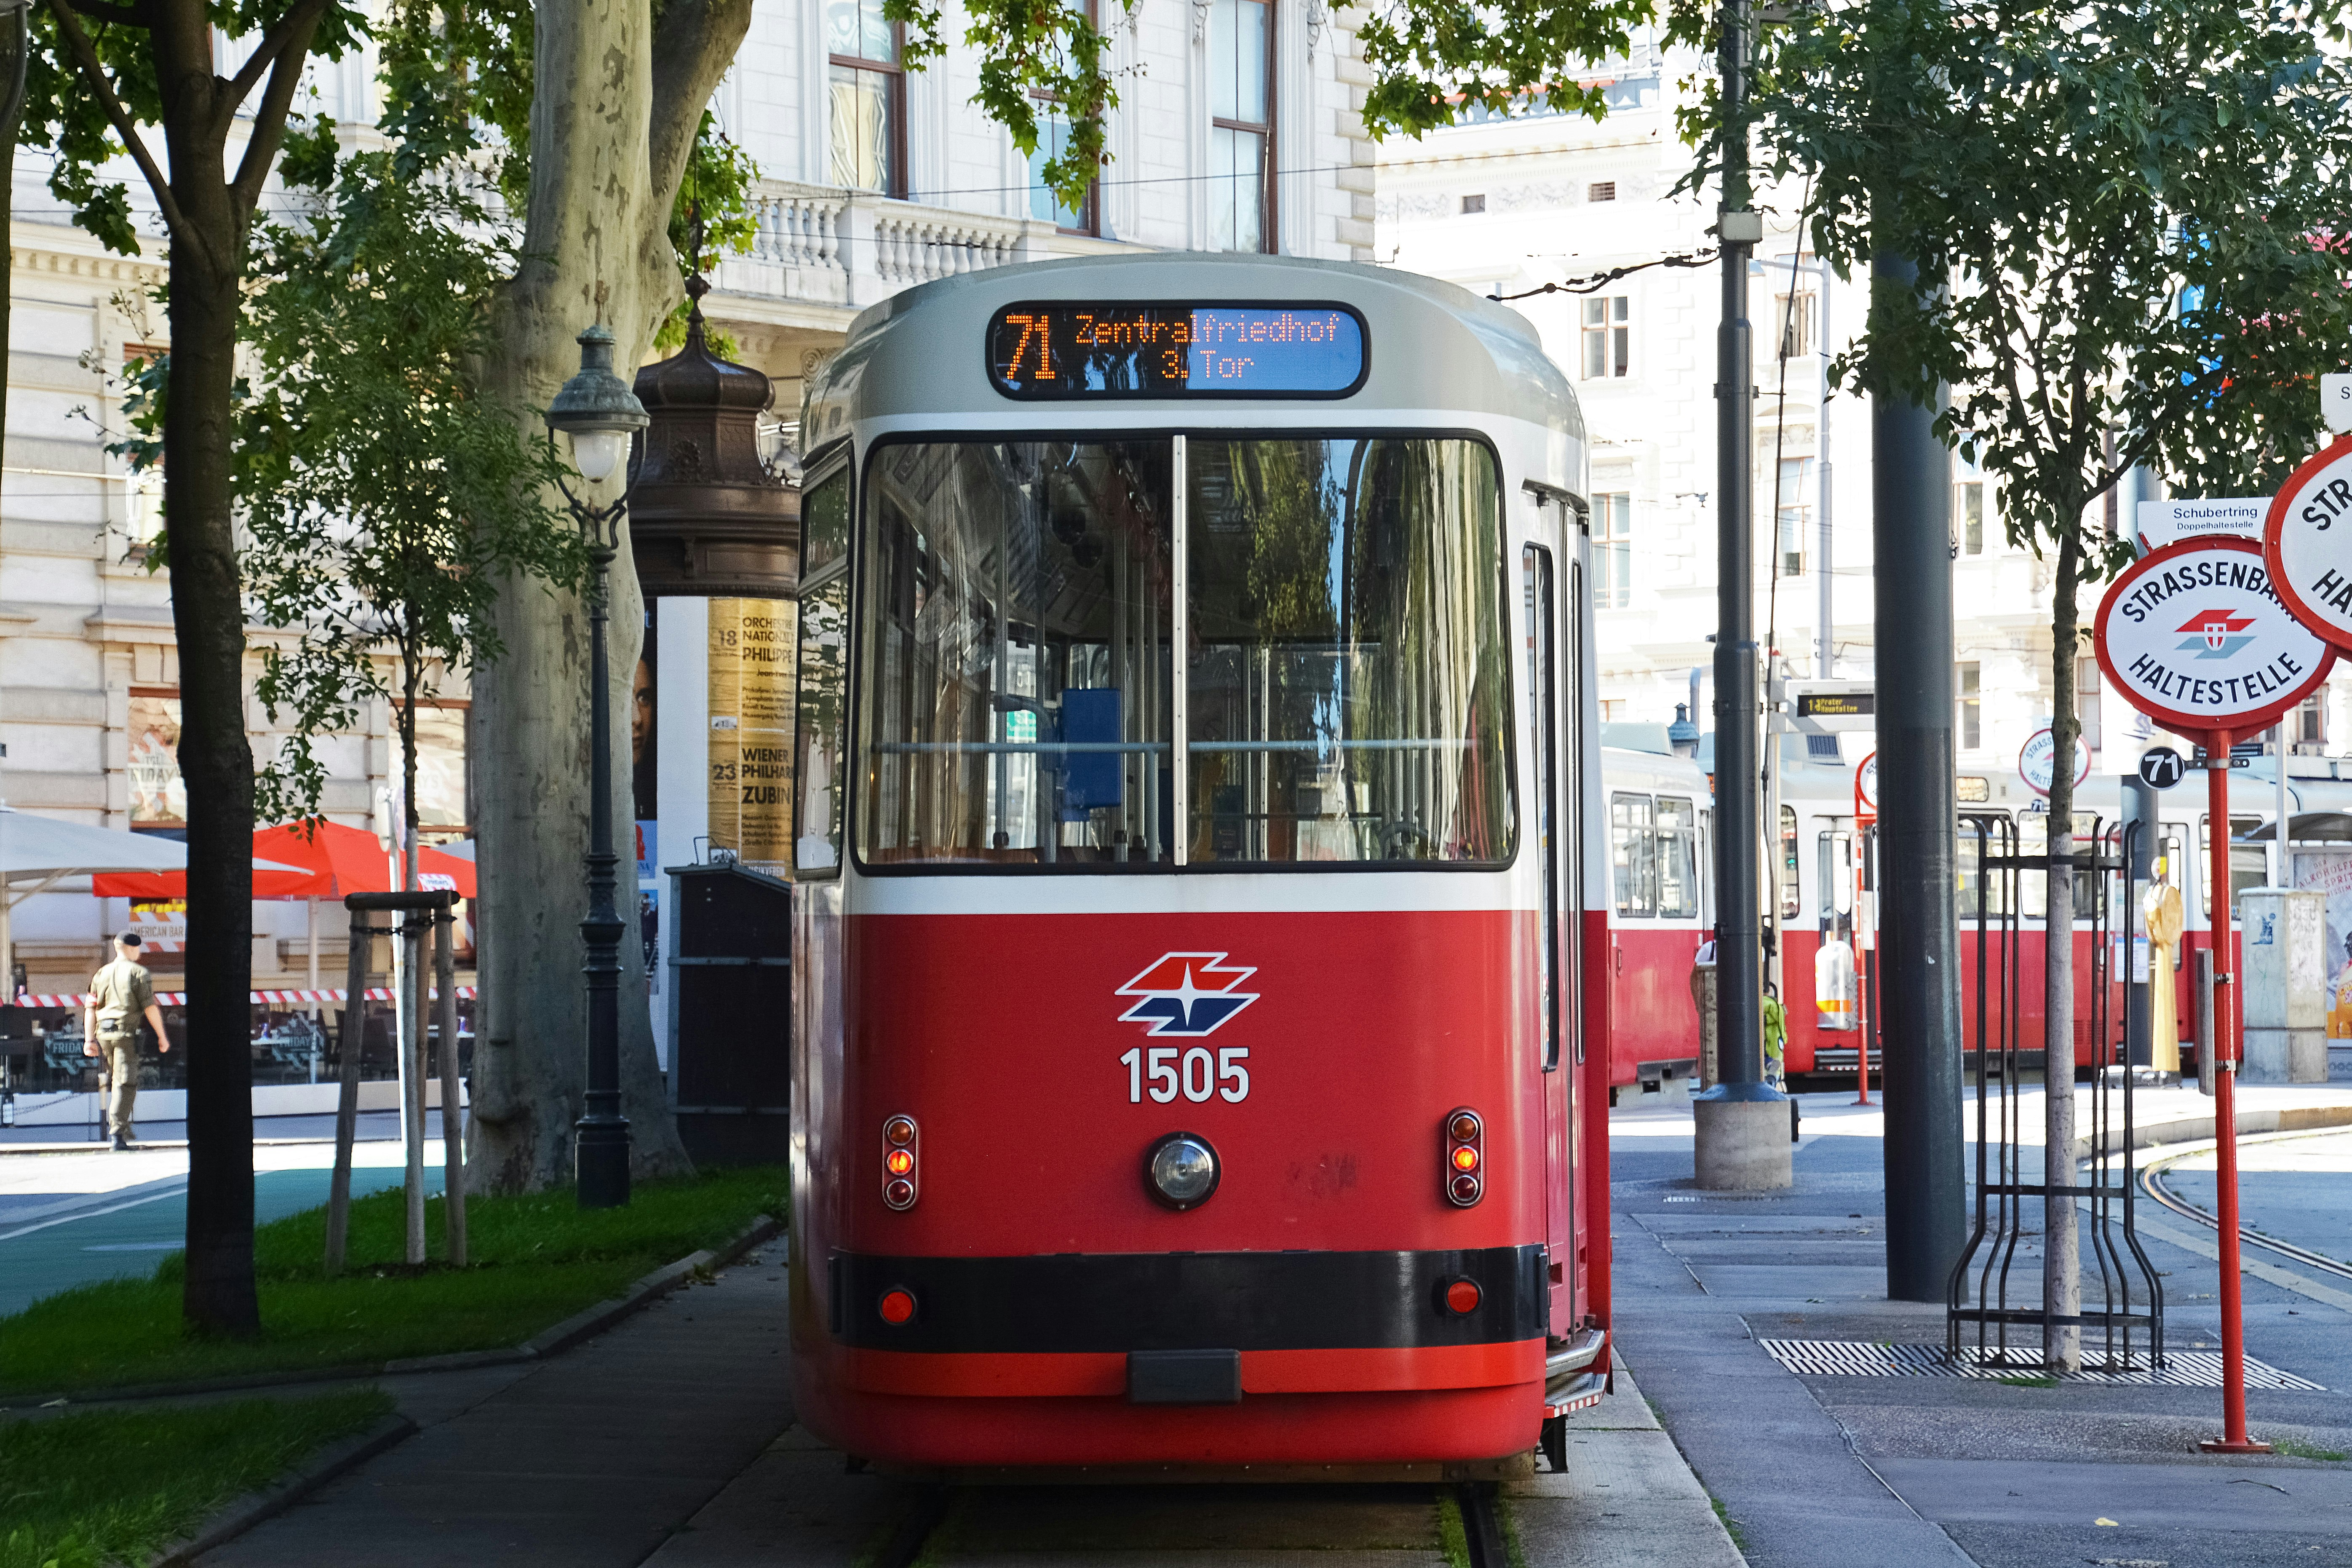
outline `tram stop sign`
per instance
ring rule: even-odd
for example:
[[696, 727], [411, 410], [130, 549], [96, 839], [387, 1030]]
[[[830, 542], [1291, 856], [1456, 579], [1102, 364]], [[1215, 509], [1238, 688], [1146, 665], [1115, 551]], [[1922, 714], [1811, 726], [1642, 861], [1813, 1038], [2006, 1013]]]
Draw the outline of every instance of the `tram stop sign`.
[[[2048, 796], [2054, 779], [2056, 748], [2053, 731], [2045, 726], [2032, 734], [2021, 750], [2019, 766], [2021, 779], [2038, 795]], [[2078, 733], [2075, 748], [2073, 784], [2078, 787], [2087, 778], [2092, 760], [2089, 746]]]
[[2185, 775], [2184, 761], [2179, 752], [2168, 747], [2156, 747], [2142, 754], [2137, 763], [2137, 776], [2150, 788], [2160, 791], [2175, 787]]
[[2273, 591], [2263, 548], [2250, 540], [2210, 537], [2184, 541], [2152, 552], [2126, 569], [2104, 595], [2095, 620], [2095, 650], [2106, 679], [2137, 709], [2168, 729], [2186, 735], [2243, 734], [2266, 726], [2321, 685], [2333, 663], [2335, 649], [2293, 615]]
[[2289, 610], [2315, 632], [2339, 648], [2352, 648], [2352, 432], [2347, 432], [2306, 462], [2282, 486], [2271, 503], [2263, 531], [2264, 560]]

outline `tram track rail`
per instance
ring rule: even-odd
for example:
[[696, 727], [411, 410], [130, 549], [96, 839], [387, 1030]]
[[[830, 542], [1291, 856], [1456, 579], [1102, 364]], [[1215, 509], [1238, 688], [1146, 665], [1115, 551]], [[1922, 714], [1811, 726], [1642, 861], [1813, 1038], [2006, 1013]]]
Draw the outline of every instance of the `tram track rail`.
[[[2172, 1147], [2168, 1152], [2141, 1165], [2138, 1181], [2144, 1194], [2168, 1212], [2219, 1234], [2219, 1217], [2178, 1194], [2162, 1180], [2166, 1171], [2181, 1161], [2214, 1152], [2219, 1142], [2208, 1139]], [[2300, 1247], [2242, 1225], [2238, 1229], [2242, 1244], [2257, 1247], [2337, 1279], [2352, 1281], [2352, 1264]], [[2343, 1134], [2343, 1128], [2246, 1135], [2236, 1140], [2239, 1147]]]
[[[1461, 1529], [1461, 1550], [1469, 1568], [1510, 1568], [1509, 1535], [1504, 1523], [1499, 1486], [1491, 1480], [1444, 1484], [1432, 1489], [1431, 1502], [1443, 1512], [1449, 1502]], [[858, 1568], [917, 1568], [936, 1545], [945, 1545], [941, 1533], [956, 1512], [955, 1503], [961, 1488], [947, 1483], [925, 1483], [909, 1493], [904, 1513], [881, 1545], [859, 1560]], [[1451, 1532], [1441, 1526], [1440, 1537]]]

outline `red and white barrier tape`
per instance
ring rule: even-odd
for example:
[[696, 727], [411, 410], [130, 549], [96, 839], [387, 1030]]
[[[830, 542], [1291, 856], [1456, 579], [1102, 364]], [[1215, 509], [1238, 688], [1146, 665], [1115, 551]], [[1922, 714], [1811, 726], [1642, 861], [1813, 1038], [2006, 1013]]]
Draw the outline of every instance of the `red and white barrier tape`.
[[[326, 990], [279, 990], [249, 992], [251, 1003], [275, 1006], [302, 1005], [344, 1002], [347, 993], [342, 989]], [[31, 1008], [75, 1008], [89, 1005], [94, 999], [90, 994], [42, 994], [18, 993], [14, 1005]], [[161, 1005], [184, 1005], [186, 993], [157, 993], [153, 999]], [[386, 1002], [395, 999], [390, 987], [367, 988], [362, 994], [366, 1000]], [[478, 993], [475, 986], [466, 985], [456, 988], [460, 998], [474, 998]]]

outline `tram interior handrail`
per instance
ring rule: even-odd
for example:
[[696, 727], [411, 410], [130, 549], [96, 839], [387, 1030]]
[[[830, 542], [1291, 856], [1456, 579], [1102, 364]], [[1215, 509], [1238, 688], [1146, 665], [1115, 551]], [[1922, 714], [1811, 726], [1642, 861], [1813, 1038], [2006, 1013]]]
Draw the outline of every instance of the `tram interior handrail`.
[[[969, 753], [1034, 754], [1065, 752], [1098, 753], [1165, 752], [1171, 749], [1168, 742], [878, 742], [873, 748], [881, 752], [901, 754]], [[1188, 741], [1189, 751], [1217, 752], [1443, 750], [1465, 750], [1478, 743], [1471, 739], [1437, 738], [1423, 739], [1303, 740], [1296, 741]]]

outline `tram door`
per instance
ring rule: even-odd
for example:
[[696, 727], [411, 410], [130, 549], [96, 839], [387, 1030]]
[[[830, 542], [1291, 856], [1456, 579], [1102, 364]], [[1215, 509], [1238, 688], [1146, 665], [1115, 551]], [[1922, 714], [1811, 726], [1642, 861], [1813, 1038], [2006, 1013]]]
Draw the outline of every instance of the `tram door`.
[[1573, 702], [1574, 645], [1561, 619], [1552, 550], [1531, 543], [1522, 551], [1529, 679], [1527, 699], [1528, 752], [1532, 764], [1531, 816], [1540, 875], [1538, 1050], [1543, 1077], [1549, 1323], [1554, 1336], [1564, 1335], [1580, 1315], [1576, 1309], [1578, 1241], [1573, 1179], [1575, 1138], [1574, 1055], [1580, 1054], [1582, 1031], [1569, 1025], [1581, 1016], [1578, 994], [1582, 900], [1574, 871], [1579, 843], [1572, 755], [1562, 741], [1580, 732], [1571, 710], [1564, 715], [1563, 704]]

